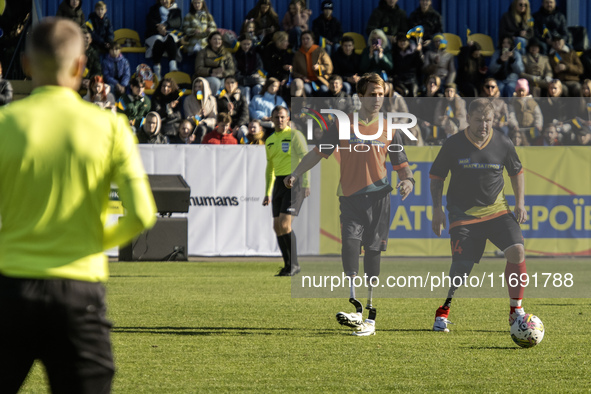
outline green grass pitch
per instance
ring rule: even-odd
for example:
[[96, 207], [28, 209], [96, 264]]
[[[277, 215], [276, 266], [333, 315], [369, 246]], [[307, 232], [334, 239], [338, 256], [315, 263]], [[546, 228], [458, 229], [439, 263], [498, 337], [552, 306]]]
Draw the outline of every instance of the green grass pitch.
[[[509, 336], [507, 299], [457, 298], [452, 307], [450, 333], [437, 333], [430, 331], [436, 309], [442, 299], [373, 299], [378, 312], [376, 336], [352, 337], [348, 328], [339, 326], [335, 319], [336, 311], [352, 311], [345, 293], [342, 298], [319, 299], [291, 298], [290, 279], [273, 277], [279, 265], [277, 258], [258, 261], [226, 261], [131, 263], [110, 263], [111, 277], [108, 286], [109, 319], [114, 323], [112, 337], [117, 369], [113, 389], [116, 393], [272, 392], [455, 392], [586, 392], [591, 390], [589, 375], [591, 368], [591, 298], [538, 298], [524, 300], [525, 311], [539, 316], [545, 324], [546, 332], [541, 345], [530, 349], [517, 348]], [[21, 393], [48, 393], [42, 367], [36, 363]], [[365, 304], [365, 291], [356, 293]]]

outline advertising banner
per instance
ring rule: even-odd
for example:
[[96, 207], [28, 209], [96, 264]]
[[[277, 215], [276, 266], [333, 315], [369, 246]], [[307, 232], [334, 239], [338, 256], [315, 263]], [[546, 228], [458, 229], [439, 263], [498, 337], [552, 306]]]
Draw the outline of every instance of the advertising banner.
[[[265, 190], [265, 176], [266, 158], [263, 146], [166, 145], [139, 145], [141, 155], [147, 174], [181, 174], [191, 188], [190, 206], [188, 216], [189, 228], [188, 251], [189, 255], [211, 256], [280, 256], [276, 238], [274, 233], [271, 206], [262, 206]], [[300, 218], [296, 218], [293, 225], [298, 237], [298, 244], [302, 254], [319, 254], [319, 213], [318, 209], [319, 193], [315, 193], [304, 202]]]
[[[591, 157], [588, 147], [518, 147], [517, 152], [523, 164], [525, 180], [525, 202], [530, 220], [522, 226], [527, 255], [544, 256], [591, 256]], [[429, 186], [429, 169], [440, 148], [436, 146], [416, 147], [405, 147], [416, 182], [415, 189], [404, 202], [398, 194], [391, 194], [391, 222], [387, 255], [422, 256], [450, 256], [449, 235], [446, 228], [441, 238], [436, 237], [431, 228], [432, 210]], [[339, 166], [336, 158], [331, 157], [322, 164], [320, 254], [339, 254], [341, 249], [338, 198], [336, 194], [339, 180]], [[505, 173], [505, 193], [510, 205], [515, 204], [510, 180]], [[390, 182], [395, 185], [398, 181], [391, 165], [387, 163]], [[486, 250], [490, 254], [497, 249], [489, 243]]]

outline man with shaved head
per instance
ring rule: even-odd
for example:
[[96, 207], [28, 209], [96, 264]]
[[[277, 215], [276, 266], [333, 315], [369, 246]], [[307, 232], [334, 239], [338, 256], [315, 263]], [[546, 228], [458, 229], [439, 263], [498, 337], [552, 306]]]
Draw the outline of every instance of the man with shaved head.
[[[128, 242], [155, 222], [155, 205], [127, 119], [83, 101], [77, 93], [85, 67], [84, 42], [80, 27], [66, 19], [48, 18], [39, 23], [29, 36], [23, 62], [25, 70], [32, 78], [34, 89], [30, 96], [0, 110], [0, 324], [0, 393], [17, 393], [36, 358], [44, 364], [52, 393], [110, 393], [114, 369], [109, 333], [111, 325], [106, 319], [105, 290], [102, 283], [108, 278], [108, 261], [103, 251]], [[115, 184], [127, 214], [114, 225], [105, 227], [111, 184]]]

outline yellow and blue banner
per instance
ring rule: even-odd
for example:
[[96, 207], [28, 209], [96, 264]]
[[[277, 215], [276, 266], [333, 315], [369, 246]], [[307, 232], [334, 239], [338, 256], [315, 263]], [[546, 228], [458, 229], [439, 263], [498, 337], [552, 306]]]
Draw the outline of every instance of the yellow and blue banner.
[[452, 107], [448, 105], [446, 108], [446, 115], [451, 118], [454, 118], [455, 115], [454, 114]]
[[236, 40], [231, 43], [229, 48], [227, 48], [228, 51], [232, 53], [236, 53], [240, 46], [240, 42]]
[[173, 30], [169, 33], [171, 34], [177, 37], [177, 38], [181, 38], [184, 34], [182, 31], [178, 30]]
[[117, 101], [116, 106], [117, 108], [123, 112], [125, 111], [127, 107], [126, 106], [122, 99], [121, 98]]
[[422, 25], [418, 25], [414, 27], [407, 32], [406, 37], [410, 39], [412, 37], [418, 38], [419, 39], [423, 37], [424, 32], [424, 28]]
[[[521, 226], [525, 240], [526, 255], [543, 256], [591, 256], [591, 169], [591, 159], [587, 147], [517, 147], [517, 152], [522, 162], [525, 181], [525, 203], [530, 219]], [[413, 192], [404, 202], [397, 193], [391, 194], [391, 218], [387, 255], [426, 256], [451, 256], [448, 229], [446, 228], [441, 238], [436, 237], [431, 228], [432, 210], [429, 171], [440, 147], [418, 147], [406, 146], [405, 150], [416, 182]], [[338, 160], [333, 157], [322, 161], [321, 175], [320, 254], [341, 254], [339, 210], [339, 203], [336, 194], [340, 176]], [[515, 204], [510, 178], [505, 174], [505, 194], [511, 208]], [[394, 185], [398, 183], [397, 174], [387, 162], [389, 181]], [[490, 242], [486, 249], [488, 255], [492, 255], [496, 249]], [[450, 175], [446, 180], [444, 196], [447, 190]]]

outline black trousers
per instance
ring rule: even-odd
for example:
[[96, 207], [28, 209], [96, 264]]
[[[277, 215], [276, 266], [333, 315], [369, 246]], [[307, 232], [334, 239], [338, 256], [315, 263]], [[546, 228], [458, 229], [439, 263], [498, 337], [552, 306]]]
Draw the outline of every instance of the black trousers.
[[72, 280], [49, 280], [10, 278], [0, 275], [0, 393], [16, 393], [25, 379], [34, 361], [38, 359], [45, 365], [52, 393], [110, 393], [114, 372], [114, 366], [110, 340], [111, 323], [106, 319], [105, 290], [103, 284]]
[[171, 36], [167, 36], [163, 42], [159, 40], [155, 41], [152, 50], [152, 56], [154, 64], [159, 64], [165, 52], [168, 56], [169, 60], [176, 60], [178, 48], [174, 40]]

